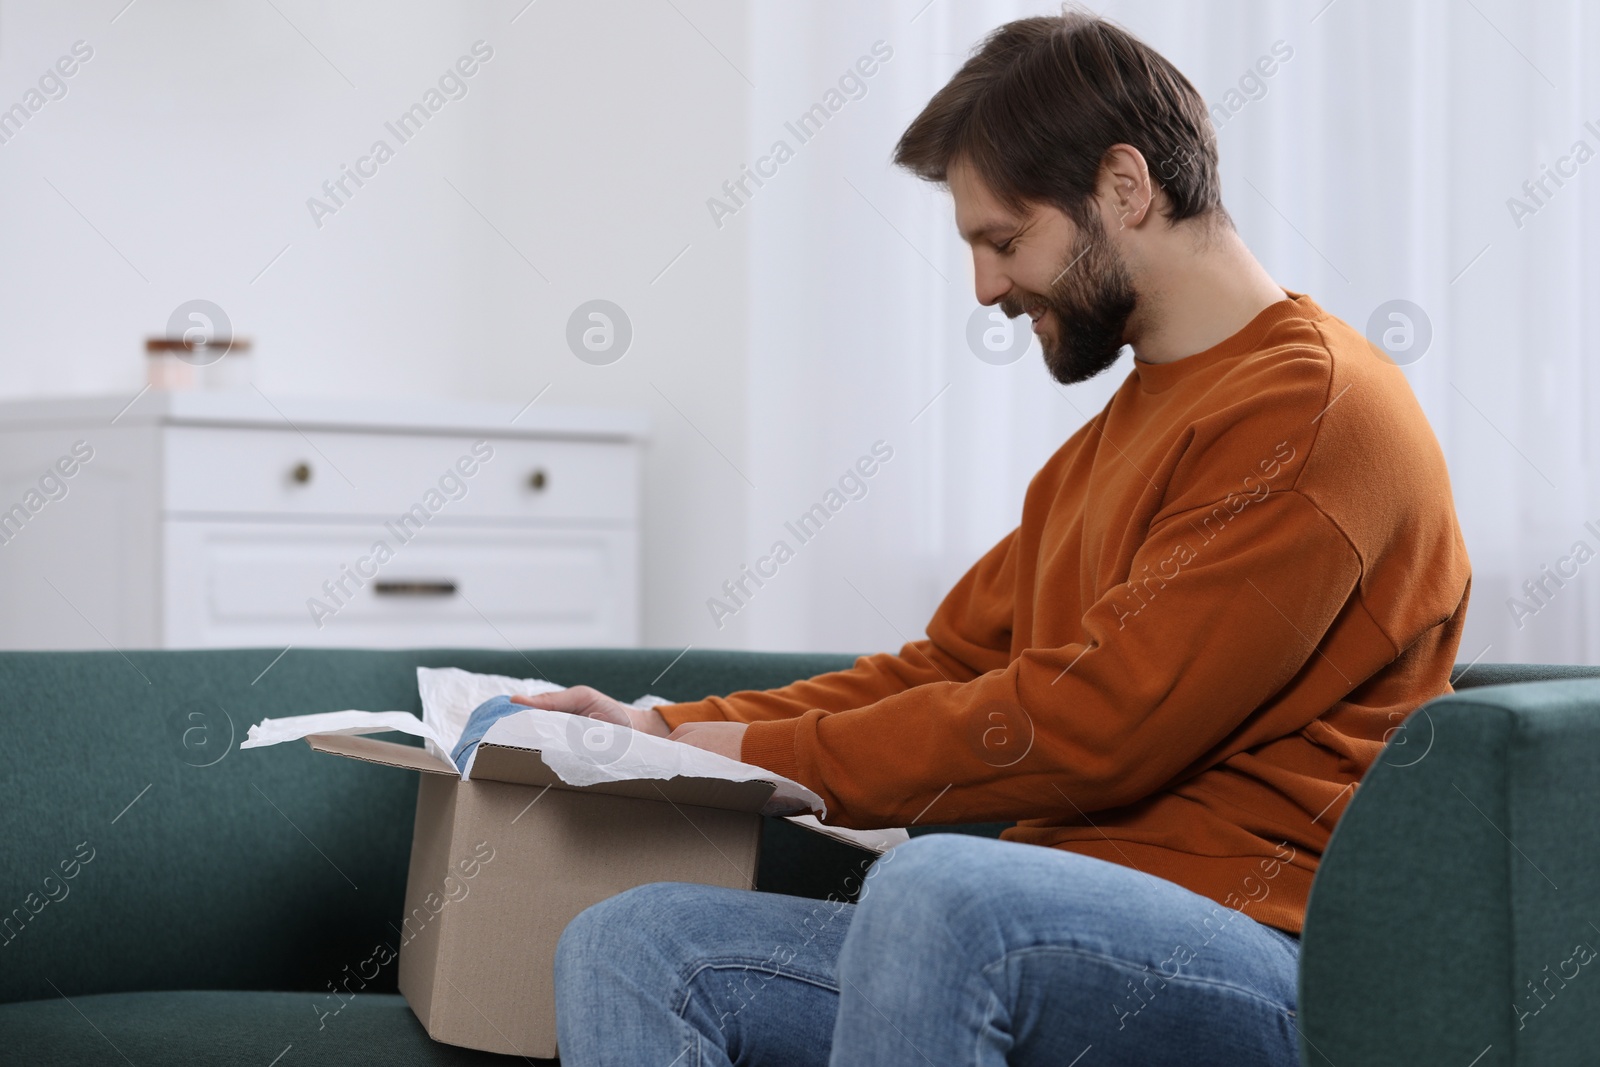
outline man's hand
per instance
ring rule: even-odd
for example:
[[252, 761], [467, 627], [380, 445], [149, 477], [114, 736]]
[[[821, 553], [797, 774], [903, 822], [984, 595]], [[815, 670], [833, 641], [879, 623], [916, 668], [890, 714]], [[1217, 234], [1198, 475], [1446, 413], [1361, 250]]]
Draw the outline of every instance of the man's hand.
[[512, 696], [511, 701], [516, 704], [547, 710], [562, 711], [630, 727], [645, 733], [685, 743], [738, 760], [747, 724], [721, 721], [687, 722], [672, 730], [654, 708], [641, 710], [622, 703], [591, 687], [575, 686], [564, 690], [531, 696]]
[[576, 686], [563, 690], [531, 696], [511, 696], [513, 703], [540, 709], [562, 711], [621, 725], [659, 737], [668, 737], [672, 732], [663, 718], [654, 708], [641, 710], [622, 703], [589, 686]]
[[723, 721], [694, 721], [681, 724], [668, 735], [669, 739], [678, 741], [726, 756], [731, 759], [742, 762], [740, 755], [743, 737], [748, 724]]

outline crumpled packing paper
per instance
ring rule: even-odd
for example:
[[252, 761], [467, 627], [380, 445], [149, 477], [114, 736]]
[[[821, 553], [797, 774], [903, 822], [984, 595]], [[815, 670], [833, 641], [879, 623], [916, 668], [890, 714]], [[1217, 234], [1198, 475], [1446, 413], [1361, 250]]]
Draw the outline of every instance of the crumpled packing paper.
[[786, 815], [813, 810], [826, 815], [825, 803], [811, 790], [772, 771], [695, 747], [610, 723], [562, 712], [531, 708], [493, 722], [469, 760], [463, 777], [469, 777], [478, 753], [488, 744], [539, 750], [542, 760], [567, 784], [578, 786], [639, 779], [667, 779], [680, 776], [720, 779], [737, 782], [756, 780], [775, 782], [777, 787], [762, 809], [764, 815]]
[[[541, 759], [567, 784], [581, 787], [603, 782], [688, 776], [738, 781], [763, 780], [778, 786], [761, 813], [774, 816], [811, 812], [826, 817], [826, 804], [811, 789], [771, 771], [689, 745], [565, 712], [530, 708], [494, 722], [482, 742], [540, 750]], [[370, 712], [351, 710], [265, 720], [251, 727], [240, 748], [263, 747], [319, 733], [362, 734], [397, 731], [423, 738], [429, 751], [447, 763], [473, 709], [496, 694], [531, 696], [566, 688], [546, 680], [479, 674], [455, 668], [416, 668], [423, 718], [402, 711]], [[647, 693], [632, 704], [642, 708], [671, 701]], [[461, 777], [469, 779], [476, 750]]]
[[[424, 738], [430, 751], [437, 753], [441, 741], [433, 729], [408, 711], [376, 712], [353, 710], [272, 719], [264, 718], [261, 723], [249, 727], [247, 738], [238, 745], [242, 749], [261, 747], [299, 739], [312, 734], [340, 734], [355, 735], [397, 731]], [[448, 749], [443, 757], [448, 763]]]

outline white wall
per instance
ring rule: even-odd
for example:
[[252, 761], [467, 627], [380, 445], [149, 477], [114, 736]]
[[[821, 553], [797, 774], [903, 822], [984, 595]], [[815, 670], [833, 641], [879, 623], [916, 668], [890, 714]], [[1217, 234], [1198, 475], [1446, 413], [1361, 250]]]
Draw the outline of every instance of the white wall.
[[[1033, 352], [1008, 367], [983, 365], [966, 349], [962, 330], [974, 303], [966, 251], [954, 234], [948, 199], [887, 164], [895, 138], [985, 32], [1009, 18], [1056, 10], [1055, 0], [877, 0], [784, 4], [713, 0], [512, 0], [432, 4], [106, 0], [80, 6], [0, 0], [0, 107], [8, 106], [80, 38], [96, 55], [0, 154], [0, 396], [137, 390], [143, 339], [190, 297], [215, 299], [256, 342], [266, 392], [511, 398], [648, 407], [656, 422], [647, 480], [645, 639], [649, 644], [869, 651], [916, 637], [951, 581], [1016, 522], [1026, 481], [1056, 446], [1102, 404], [1127, 364], [1081, 386], [1056, 387]], [[1432, 316], [1433, 349], [1407, 372], [1444, 446], [1476, 577], [1462, 659], [1600, 661], [1600, 564], [1589, 566], [1531, 619], [1513, 620], [1507, 602], [1599, 521], [1593, 316], [1600, 245], [1592, 163], [1519, 228], [1505, 202], [1600, 120], [1600, 19], [1580, 0], [1387, 3], [1383, 0], [1113, 0], [1095, 5], [1166, 53], [1214, 104], [1280, 39], [1296, 53], [1220, 131], [1225, 199], [1244, 236], [1278, 280], [1359, 326], [1382, 300], [1412, 298]], [[317, 229], [304, 203], [479, 38], [496, 56], [349, 204]], [[719, 627], [707, 604], [880, 438], [896, 450], [869, 488]], [[706, 204], [881, 39], [895, 56], [720, 227]], [[579, 363], [562, 342], [570, 310], [595, 296], [621, 303], [637, 328], [633, 351], [608, 368]]]
[[[0, 152], [0, 396], [136, 392], [143, 382], [143, 338], [160, 333], [175, 306], [197, 296], [217, 302], [255, 343], [256, 381], [267, 395], [379, 395], [525, 400], [550, 387], [538, 403], [636, 405], [654, 413], [645, 503], [646, 642], [680, 646], [694, 641], [704, 593], [743, 542], [745, 483], [717, 450], [738, 462], [745, 453], [745, 248], [740, 233], [713, 229], [702, 201], [744, 157], [746, 6], [734, 0], [436, 3], [150, 0], [66, 4], [11, 0], [0, 5], [0, 108], [16, 102], [79, 39], [94, 55]], [[600, 368], [577, 361], [564, 344], [566, 320], [577, 304], [599, 296], [621, 304], [634, 323], [634, 346], [619, 363]], [[414, 139], [403, 145], [384, 129], [480, 39], [494, 53]], [[335, 214], [315, 222], [305, 202], [382, 137], [397, 151]]]

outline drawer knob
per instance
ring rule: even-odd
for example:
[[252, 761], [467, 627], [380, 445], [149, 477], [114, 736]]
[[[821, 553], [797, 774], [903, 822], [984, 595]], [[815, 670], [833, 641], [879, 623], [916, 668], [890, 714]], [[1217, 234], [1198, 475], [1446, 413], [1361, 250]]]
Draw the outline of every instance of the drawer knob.
[[542, 490], [546, 487], [548, 480], [546, 472], [541, 468], [537, 468], [530, 473], [528, 480], [529, 488], [538, 491]]
[[310, 482], [312, 475], [312, 471], [308, 463], [304, 462], [300, 462], [292, 468], [290, 474], [293, 481], [299, 484], [306, 484]]

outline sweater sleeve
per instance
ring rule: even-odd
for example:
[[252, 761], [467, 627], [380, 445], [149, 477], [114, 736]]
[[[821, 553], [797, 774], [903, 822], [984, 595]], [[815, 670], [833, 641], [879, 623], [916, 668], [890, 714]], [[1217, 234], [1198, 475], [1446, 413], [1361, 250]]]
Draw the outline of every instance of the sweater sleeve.
[[937, 682], [962, 683], [1005, 663], [1009, 659], [1018, 529], [1012, 530], [970, 567], [944, 599], [927, 628], [930, 637], [905, 643], [898, 654], [882, 653], [859, 657], [851, 668], [827, 673], [771, 690], [742, 690], [726, 696], [710, 696], [698, 701], [655, 706], [670, 728], [692, 721], [727, 721], [751, 723], [790, 719], [812, 710], [831, 712], [863, 707], [889, 696]]
[[855, 828], [1075, 816], [1139, 801], [1180, 777], [1303, 670], [1339, 671], [1318, 644], [1351, 599], [1361, 575], [1360, 558], [1333, 521], [1296, 490], [1281, 490], [1251, 501], [1209, 540], [1195, 521], [1204, 508], [1169, 515], [1149, 530], [1130, 567], [1130, 580], [1106, 590], [1082, 618], [1086, 640], [1026, 649], [1013, 661], [970, 678], [932, 679], [849, 710], [809, 709], [797, 716], [752, 722], [743, 739], [742, 758], [804, 783], [827, 801], [830, 823]]

